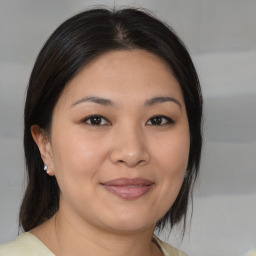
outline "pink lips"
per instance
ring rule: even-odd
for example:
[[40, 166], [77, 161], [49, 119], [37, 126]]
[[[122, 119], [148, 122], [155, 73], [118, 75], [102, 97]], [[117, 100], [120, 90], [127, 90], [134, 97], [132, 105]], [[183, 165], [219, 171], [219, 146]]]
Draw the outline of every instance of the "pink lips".
[[142, 178], [136, 178], [132, 179], [126, 178], [120, 178], [118, 179], [117, 179], [101, 183], [104, 187], [106, 189], [110, 192], [125, 199], [136, 199], [144, 195], [149, 192], [152, 188], [154, 184], [153, 182]]

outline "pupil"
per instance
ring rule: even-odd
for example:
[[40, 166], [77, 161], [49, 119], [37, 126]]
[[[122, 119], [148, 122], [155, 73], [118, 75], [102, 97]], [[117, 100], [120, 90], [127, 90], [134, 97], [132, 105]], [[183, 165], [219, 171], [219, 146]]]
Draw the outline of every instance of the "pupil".
[[101, 118], [99, 117], [92, 117], [91, 119], [91, 123], [94, 125], [99, 125], [101, 122]]
[[160, 117], [155, 117], [154, 119], [153, 117], [152, 124], [156, 125], [160, 125], [162, 121], [162, 118]]

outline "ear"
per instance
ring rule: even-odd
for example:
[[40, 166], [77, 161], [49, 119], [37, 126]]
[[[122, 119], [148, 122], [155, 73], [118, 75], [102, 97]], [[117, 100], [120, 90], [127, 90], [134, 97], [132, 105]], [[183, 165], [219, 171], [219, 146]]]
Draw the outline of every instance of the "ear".
[[47, 165], [47, 168], [49, 172], [48, 174], [52, 176], [54, 175], [54, 165], [53, 160], [52, 147], [49, 138], [48, 134], [42, 129], [37, 125], [32, 125], [31, 128], [31, 133], [34, 140], [37, 145], [41, 155], [41, 157], [45, 165]]

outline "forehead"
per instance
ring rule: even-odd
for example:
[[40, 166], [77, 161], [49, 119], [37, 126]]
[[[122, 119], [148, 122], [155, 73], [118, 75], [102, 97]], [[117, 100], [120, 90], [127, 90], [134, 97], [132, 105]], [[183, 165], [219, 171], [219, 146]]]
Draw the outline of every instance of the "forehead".
[[180, 86], [168, 64], [164, 60], [152, 53], [142, 50], [137, 49], [135, 50], [111, 51], [98, 57], [85, 66], [66, 86], [62, 94], [69, 99], [78, 99], [85, 96], [92, 95], [102, 96], [111, 98], [114, 100], [125, 100], [129, 99], [134, 101], [136, 95], [136, 98], [149, 98], [157, 95], [168, 94], [171, 96], [175, 96], [182, 100], [182, 94]]

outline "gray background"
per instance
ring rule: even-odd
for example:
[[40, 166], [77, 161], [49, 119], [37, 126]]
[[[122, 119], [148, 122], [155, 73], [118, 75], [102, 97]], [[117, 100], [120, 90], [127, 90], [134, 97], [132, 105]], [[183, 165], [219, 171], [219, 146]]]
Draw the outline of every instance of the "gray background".
[[149, 9], [156, 13], [158, 17], [167, 21], [177, 32], [189, 48], [201, 79], [205, 103], [205, 141], [202, 160], [201, 175], [195, 193], [193, 219], [182, 243], [178, 228], [169, 239], [175, 245], [182, 248], [192, 256], [243, 256], [256, 245], [256, 92], [256, 0], [163, 0], [117, 1], [53, 0], [0, 0], [0, 231], [0, 243], [16, 238], [17, 232], [17, 215], [24, 186], [24, 165], [22, 143], [22, 134], [23, 126], [22, 121], [25, 90], [31, 69], [38, 52], [50, 33], [64, 20], [74, 14], [88, 7], [99, 3], [111, 6], [141, 6]]

